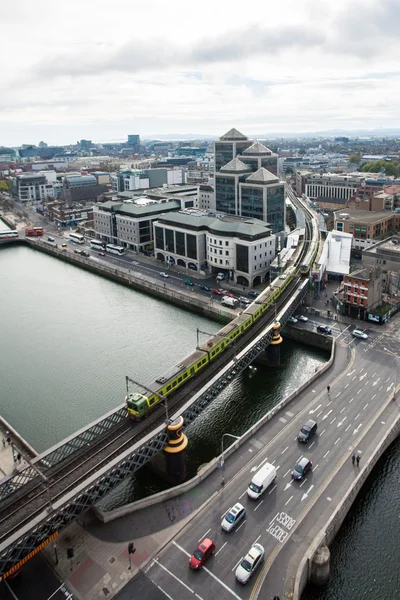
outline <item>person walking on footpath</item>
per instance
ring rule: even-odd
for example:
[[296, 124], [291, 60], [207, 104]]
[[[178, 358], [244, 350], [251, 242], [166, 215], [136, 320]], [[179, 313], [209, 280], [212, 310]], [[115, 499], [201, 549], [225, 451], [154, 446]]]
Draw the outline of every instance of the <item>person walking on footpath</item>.
[[3, 436], [2, 440], [3, 448], [5, 448], [6, 444], [6, 440]]
[[357, 463], [357, 467], [359, 467], [360, 458], [359, 454], [356, 459]]
[[327, 386], [327, 392], [329, 396], [330, 393], [330, 385]]
[[354, 466], [356, 458], [355, 454], [353, 452], [352, 458], [352, 462], [353, 466]]
[[10, 447], [11, 442], [11, 438], [9, 435], [7, 438], [7, 442]]

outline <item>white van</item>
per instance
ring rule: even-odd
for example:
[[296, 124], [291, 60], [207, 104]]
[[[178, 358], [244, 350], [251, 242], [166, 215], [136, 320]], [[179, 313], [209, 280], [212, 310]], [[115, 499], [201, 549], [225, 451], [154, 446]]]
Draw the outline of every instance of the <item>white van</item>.
[[236, 298], [233, 298], [228, 296], [224, 296], [221, 301], [221, 304], [230, 307], [235, 308], [238, 306], [239, 302]]
[[272, 484], [276, 477], [277, 473], [276, 469], [273, 465], [269, 463], [265, 463], [255, 474], [252, 479], [248, 487], [247, 493], [250, 498], [254, 499], [258, 499], [267, 488]]

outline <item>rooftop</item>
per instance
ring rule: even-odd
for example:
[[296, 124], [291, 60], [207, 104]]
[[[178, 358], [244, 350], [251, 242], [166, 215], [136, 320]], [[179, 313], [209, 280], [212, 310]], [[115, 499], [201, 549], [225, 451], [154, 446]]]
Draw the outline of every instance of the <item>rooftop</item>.
[[363, 254], [376, 254], [381, 252], [385, 254], [398, 255], [400, 254], [400, 238], [396, 236], [392, 237], [376, 243], [363, 251]]
[[251, 172], [251, 168], [240, 160], [240, 159], [236, 157], [228, 163], [221, 168], [220, 171], [222, 173], [247, 173]]
[[351, 210], [346, 210], [345, 212], [335, 211], [335, 217], [336, 221], [344, 221], [351, 222], [364, 223], [368, 224], [378, 222], [391, 217], [393, 213], [389, 211], [377, 211]]
[[248, 138], [236, 129], [232, 127], [232, 129], [222, 136], [220, 138], [221, 141], [237, 141], [242, 140], [247, 142]]
[[154, 202], [150, 205], [138, 205], [134, 203], [128, 203], [108, 201], [99, 205], [97, 209], [133, 217], [140, 217], [159, 214], [165, 211], [177, 211], [181, 206], [180, 202], [173, 200], [172, 201], [162, 202]]
[[252, 174], [246, 179], [246, 183], [261, 183], [265, 184], [272, 183], [279, 183], [279, 178], [263, 167], [262, 167]]
[[269, 155], [273, 155], [272, 151], [263, 144], [260, 142], [255, 142], [248, 148], [246, 148], [243, 152], [244, 155], [265, 155], [263, 156]]
[[368, 282], [371, 278], [372, 273], [371, 270], [365, 268], [361, 268], [349, 273], [349, 277], [355, 278], [357, 279], [368, 280]]

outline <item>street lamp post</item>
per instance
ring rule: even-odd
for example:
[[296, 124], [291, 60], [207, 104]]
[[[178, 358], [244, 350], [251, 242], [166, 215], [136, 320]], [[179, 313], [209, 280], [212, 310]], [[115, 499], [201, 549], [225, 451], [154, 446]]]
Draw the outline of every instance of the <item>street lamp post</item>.
[[397, 372], [398, 368], [399, 360], [400, 357], [397, 354], [385, 347], [384, 350], [385, 351], [395, 357], [397, 361], [397, 368], [395, 368], [395, 381], [393, 393], [393, 398], [395, 401], [396, 396], [397, 380]]
[[225, 436], [230, 437], [234, 439], [240, 439], [239, 436], [236, 436], [228, 433], [224, 433], [222, 436], [221, 441], [221, 475], [222, 479], [221, 483], [223, 487], [225, 485], [224, 470], [224, 451], [223, 444], [224, 438]]

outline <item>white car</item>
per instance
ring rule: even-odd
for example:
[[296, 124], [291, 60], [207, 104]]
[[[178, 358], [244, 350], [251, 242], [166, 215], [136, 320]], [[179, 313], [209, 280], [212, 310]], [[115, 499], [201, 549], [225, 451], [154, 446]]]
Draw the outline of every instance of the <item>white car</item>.
[[255, 543], [244, 558], [241, 561], [235, 572], [236, 579], [243, 584], [247, 583], [255, 570], [256, 570], [263, 560], [264, 556], [264, 548], [260, 543]]
[[160, 272], [160, 276], [164, 278], [169, 278], [169, 275], [168, 274], [164, 272]]
[[294, 315], [294, 318], [298, 320], [299, 321], [303, 322], [307, 322], [308, 320], [308, 318], [302, 315]]
[[366, 340], [367, 338], [368, 340], [368, 335], [363, 331], [359, 329], [356, 329], [352, 331], [352, 335], [355, 337]]
[[288, 323], [290, 323], [294, 324], [298, 322], [298, 319], [292, 316], [291, 315], [288, 319]]
[[241, 303], [245, 305], [249, 305], [253, 302], [247, 298], [242, 296], [243, 297], [239, 297], [240, 304]]
[[244, 506], [238, 502], [231, 508], [229, 510], [225, 515], [221, 523], [221, 526], [224, 531], [228, 532], [232, 531], [241, 520], [245, 517], [246, 511]]

